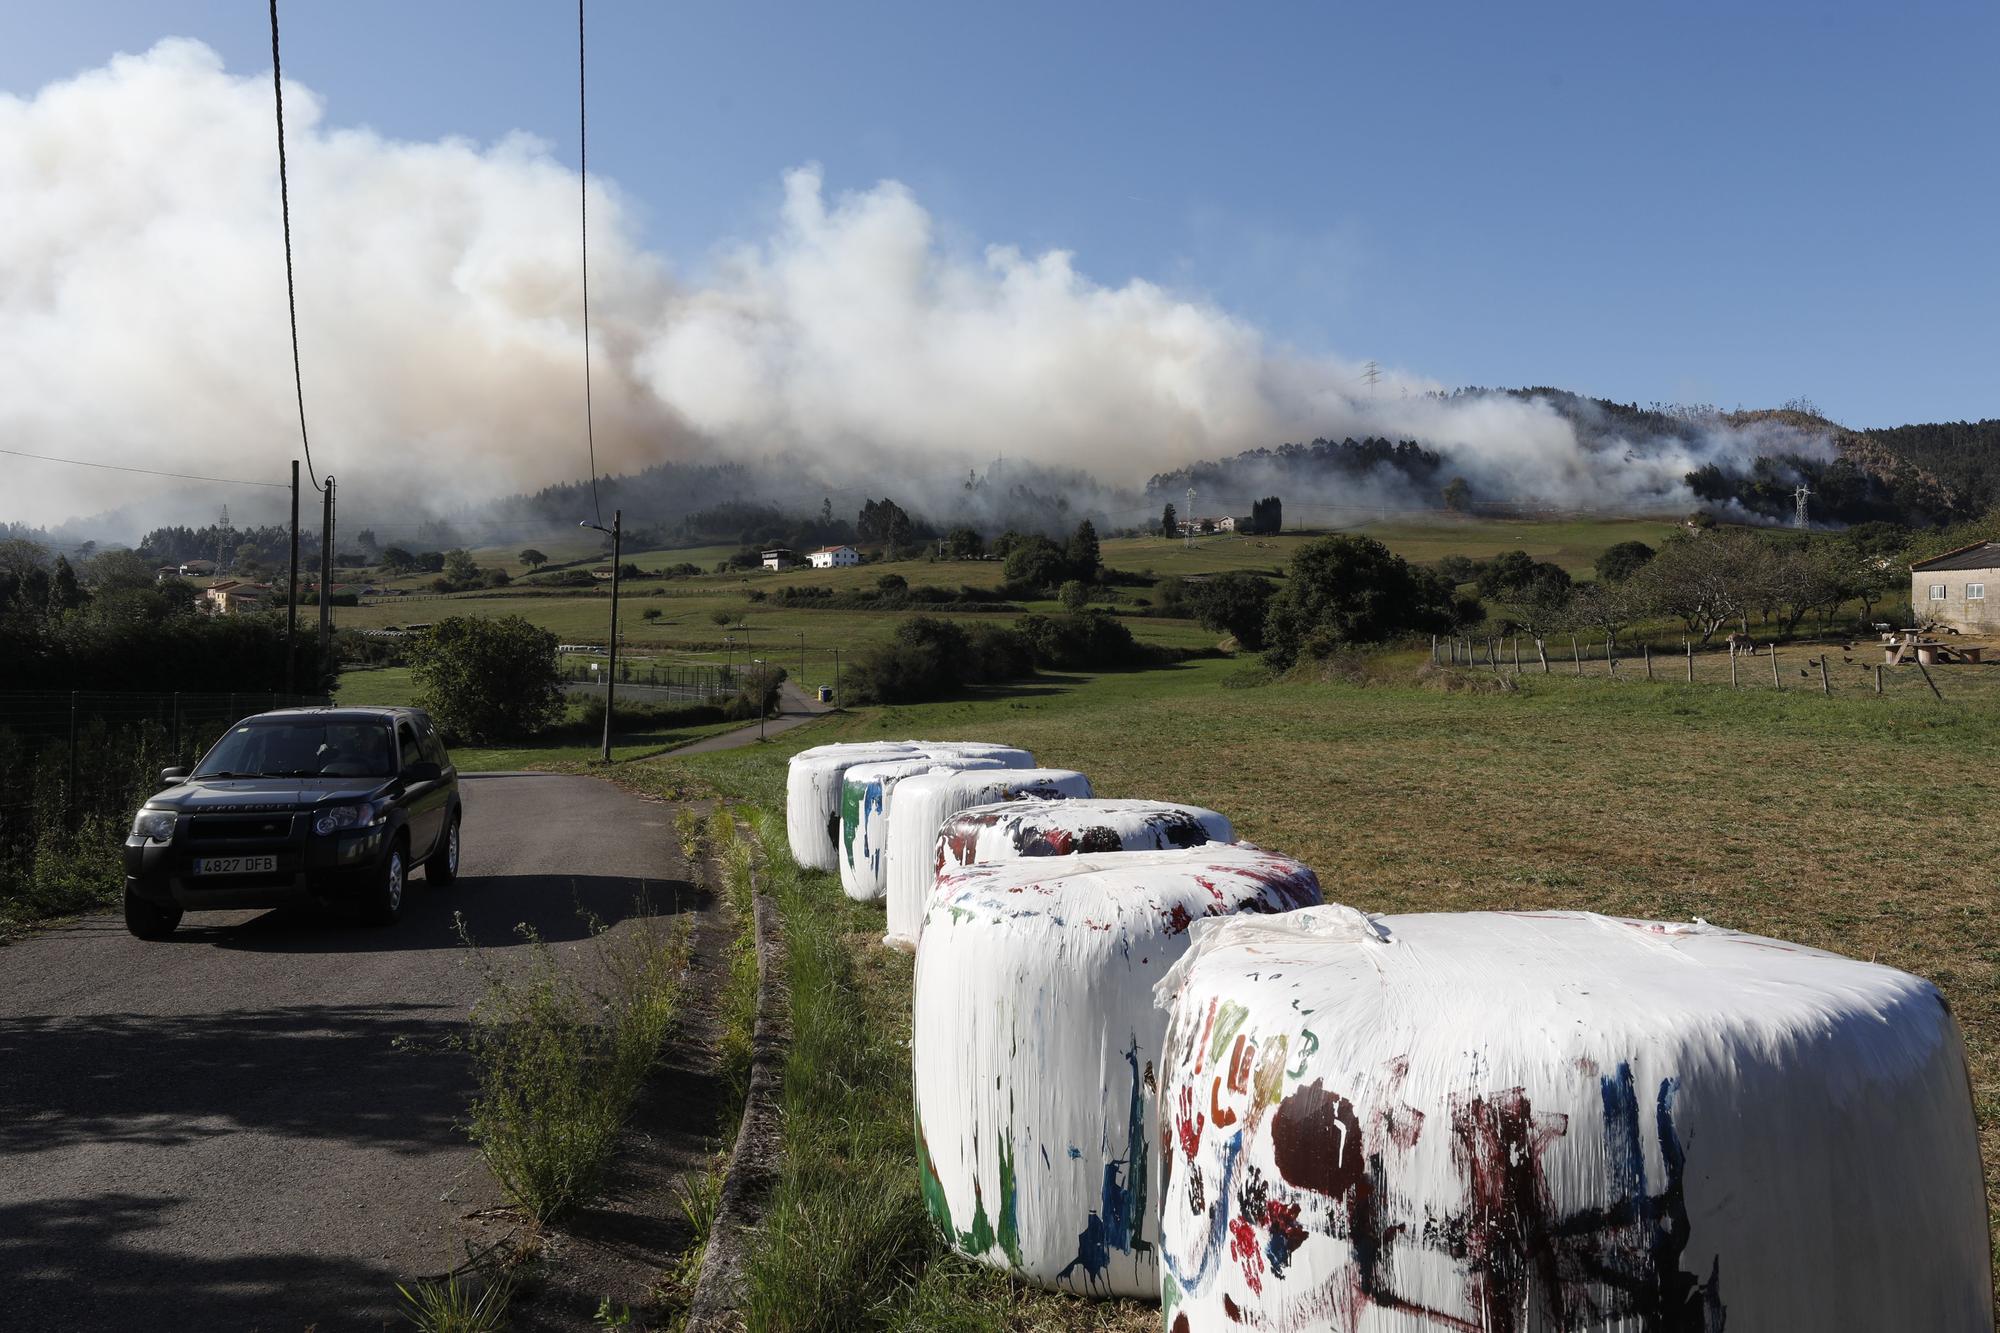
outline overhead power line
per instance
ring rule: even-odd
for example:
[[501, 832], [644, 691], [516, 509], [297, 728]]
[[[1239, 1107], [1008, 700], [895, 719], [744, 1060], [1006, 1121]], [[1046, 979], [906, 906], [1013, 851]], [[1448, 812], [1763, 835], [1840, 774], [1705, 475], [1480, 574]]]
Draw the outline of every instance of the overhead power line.
[[586, 400], [586, 431], [589, 456], [593, 507], [597, 523], [602, 524], [601, 504], [599, 500], [594, 448], [594, 428], [591, 395], [591, 377], [589, 323], [587, 190], [587, 121], [585, 69], [585, 0], [578, 0], [579, 173], [581, 258], [583, 311], [582, 323]]
[[289, 212], [288, 178], [284, 132], [281, 67], [277, 0], [270, 0], [269, 11], [272, 47], [278, 156], [291, 345], [301, 438], [309, 478], [315, 490], [322, 489], [312, 463], [303, 398]]
[[268, 482], [190, 474], [29, 453], [17, 450], [0, 448], [0, 454], [43, 461], [114, 471], [220, 484], [288, 489], [285, 483]]

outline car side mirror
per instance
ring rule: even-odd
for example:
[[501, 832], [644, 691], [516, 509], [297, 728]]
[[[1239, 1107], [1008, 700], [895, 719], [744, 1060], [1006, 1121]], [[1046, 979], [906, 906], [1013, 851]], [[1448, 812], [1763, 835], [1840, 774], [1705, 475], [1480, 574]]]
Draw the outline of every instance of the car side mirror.
[[402, 776], [406, 782], [417, 783], [439, 781], [442, 776], [442, 769], [436, 762], [421, 760], [408, 766], [404, 771]]
[[163, 787], [175, 784], [185, 779], [188, 775], [188, 769], [184, 767], [173, 766], [163, 768], [159, 773], [160, 782]]

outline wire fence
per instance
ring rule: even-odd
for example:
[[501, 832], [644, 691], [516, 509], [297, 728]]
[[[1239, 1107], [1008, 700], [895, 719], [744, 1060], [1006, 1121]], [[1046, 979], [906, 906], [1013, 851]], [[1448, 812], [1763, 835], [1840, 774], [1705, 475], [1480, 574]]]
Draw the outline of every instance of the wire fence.
[[[719, 699], [735, 692], [740, 684], [740, 672], [729, 666], [634, 664], [627, 659], [618, 663], [618, 683], [621, 688], [644, 689], [662, 698], [707, 701]], [[561, 677], [566, 686], [603, 686], [606, 669], [597, 663], [585, 661], [573, 662], [565, 661], [561, 669]]]
[[1991, 661], [1965, 661], [1962, 648], [1946, 663], [1935, 654], [1897, 653], [1894, 644], [1861, 638], [1777, 642], [1766, 638], [1736, 650], [1721, 635], [1707, 644], [1685, 640], [1669, 643], [1610, 641], [1566, 634], [1549, 635], [1539, 648], [1532, 635], [1434, 636], [1429, 660], [1437, 666], [1465, 668], [1502, 675], [1594, 677], [1622, 682], [1658, 682], [1719, 686], [1744, 690], [1803, 691], [1822, 696], [1919, 697], [1935, 701], [1985, 699], [2000, 691], [2000, 673]]
[[288, 695], [277, 692], [156, 693], [62, 692], [0, 692], [0, 905], [21, 894], [23, 885], [50, 875], [52, 861], [97, 867], [95, 873], [109, 876], [121, 829], [146, 796], [158, 789], [161, 768], [191, 764], [231, 725], [246, 716], [277, 707], [327, 704], [325, 696]]

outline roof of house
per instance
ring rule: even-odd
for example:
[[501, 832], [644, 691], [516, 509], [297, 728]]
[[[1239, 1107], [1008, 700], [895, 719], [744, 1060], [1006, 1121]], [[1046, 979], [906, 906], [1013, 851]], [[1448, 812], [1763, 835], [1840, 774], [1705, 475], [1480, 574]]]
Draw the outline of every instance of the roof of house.
[[846, 550], [850, 550], [854, 549], [851, 545], [842, 544], [841, 545], [827, 546], [816, 549], [812, 554], [828, 554]]
[[1938, 571], [2000, 569], [2000, 542], [1981, 541], [1911, 565], [1912, 571]]

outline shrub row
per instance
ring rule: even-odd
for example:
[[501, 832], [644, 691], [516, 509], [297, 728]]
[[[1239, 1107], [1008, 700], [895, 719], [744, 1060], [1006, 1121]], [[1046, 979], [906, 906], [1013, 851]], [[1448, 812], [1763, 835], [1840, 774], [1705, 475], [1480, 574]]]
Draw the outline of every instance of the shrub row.
[[1163, 660], [1163, 651], [1136, 642], [1128, 628], [1104, 611], [1087, 611], [1073, 614], [1024, 616], [1011, 627], [980, 625], [970, 629], [933, 616], [913, 616], [899, 624], [892, 642], [869, 651], [857, 663], [848, 697], [855, 702], [903, 703], [941, 699], [960, 692], [966, 685], [1002, 681], [1032, 675], [1036, 669], [1093, 670], [1139, 667]]

